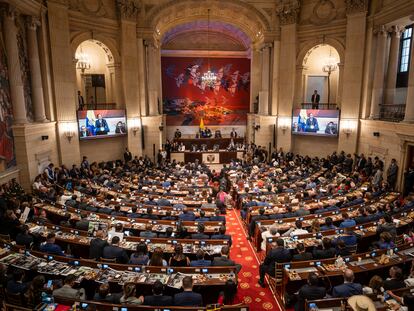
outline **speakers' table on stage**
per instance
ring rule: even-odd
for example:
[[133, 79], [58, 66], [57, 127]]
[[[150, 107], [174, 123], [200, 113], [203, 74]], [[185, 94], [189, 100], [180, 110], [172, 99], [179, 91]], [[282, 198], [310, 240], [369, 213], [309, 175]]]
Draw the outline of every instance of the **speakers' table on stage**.
[[195, 162], [197, 159], [199, 163], [212, 164], [225, 164], [229, 163], [233, 159], [243, 159], [243, 151], [232, 151], [220, 150], [218, 151], [203, 151], [193, 152], [189, 151], [181, 152], [171, 152], [171, 160], [175, 160], [178, 162], [185, 162], [183, 163]]
[[180, 144], [184, 144], [186, 150], [191, 150], [192, 145], [196, 145], [200, 148], [201, 145], [205, 144], [207, 150], [213, 150], [214, 146], [218, 145], [219, 149], [223, 150], [227, 149], [230, 144], [232, 139], [234, 144], [243, 143], [245, 139], [242, 137], [238, 137], [236, 138], [176, 138], [175, 141]]

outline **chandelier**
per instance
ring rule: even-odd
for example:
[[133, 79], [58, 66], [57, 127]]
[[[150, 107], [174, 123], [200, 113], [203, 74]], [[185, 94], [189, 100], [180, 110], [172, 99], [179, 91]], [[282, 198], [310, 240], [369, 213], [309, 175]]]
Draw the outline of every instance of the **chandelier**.
[[86, 71], [84, 70], [89, 70], [91, 67], [90, 61], [88, 55], [82, 51], [82, 47], [80, 47], [80, 51], [77, 53], [76, 54], [77, 63], [76, 64], [76, 68], [81, 70], [83, 74]]
[[208, 50], [207, 49], [208, 55], [208, 68], [207, 72], [204, 73], [202, 77], [202, 81], [205, 85], [209, 87], [213, 87], [215, 84], [217, 80], [217, 77], [215, 73], [210, 70], [210, 43], [209, 39], [210, 29], [210, 9], [208, 9], [208, 19], [207, 44], [208, 42], [207, 46]]
[[334, 73], [338, 68], [338, 62], [336, 58], [332, 56], [332, 51], [330, 48], [329, 57], [326, 58], [324, 62], [326, 64], [322, 67], [322, 71], [326, 73], [327, 73], [328, 91], [328, 100], [327, 105], [328, 103], [328, 108], [329, 110], [330, 98], [331, 88], [330, 77], [333, 71]]

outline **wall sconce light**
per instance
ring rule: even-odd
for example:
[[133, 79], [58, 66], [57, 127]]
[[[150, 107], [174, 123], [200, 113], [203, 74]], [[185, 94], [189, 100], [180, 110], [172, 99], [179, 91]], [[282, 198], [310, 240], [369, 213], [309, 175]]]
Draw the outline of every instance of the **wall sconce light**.
[[70, 143], [72, 139], [75, 135], [75, 134], [77, 127], [77, 123], [75, 122], [64, 122], [63, 127], [63, 132], [64, 136], [68, 139], [69, 143]]
[[287, 117], [280, 117], [279, 120], [279, 127], [282, 131], [284, 135], [286, 131], [287, 130], [288, 130], [290, 126], [291, 122], [291, 118]]
[[142, 124], [141, 123], [141, 119], [137, 117], [138, 118], [133, 118], [128, 121], [131, 125], [131, 129], [134, 135], [135, 137], [136, 135], [136, 134], [139, 130], [140, 129]]
[[353, 132], [356, 128], [357, 125], [356, 124], [357, 121], [353, 120], [342, 120], [341, 122], [342, 131], [347, 137], [348, 138]]
[[256, 123], [256, 121], [253, 121], [253, 122], [252, 126], [254, 130], [258, 131], [260, 128], [260, 124]]
[[161, 133], [164, 129], [164, 126], [162, 121], [159, 126], [159, 130]]

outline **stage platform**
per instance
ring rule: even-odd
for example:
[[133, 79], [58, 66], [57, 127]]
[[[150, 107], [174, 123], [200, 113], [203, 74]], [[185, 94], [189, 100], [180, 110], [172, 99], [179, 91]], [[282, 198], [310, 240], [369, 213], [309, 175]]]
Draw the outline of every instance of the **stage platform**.
[[191, 163], [197, 160], [201, 163], [210, 164], [225, 164], [229, 163], [233, 159], [243, 159], [243, 151], [231, 151], [221, 150], [219, 151], [215, 151], [193, 152], [189, 151], [181, 152], [171, 152], [171, 160], [175, 160], [178, 162]]

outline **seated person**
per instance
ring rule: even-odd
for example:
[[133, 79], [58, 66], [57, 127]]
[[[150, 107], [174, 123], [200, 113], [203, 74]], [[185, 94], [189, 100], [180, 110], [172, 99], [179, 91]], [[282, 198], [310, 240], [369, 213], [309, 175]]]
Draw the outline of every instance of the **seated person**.
[[144, 265], [148, 262], [149, 258], [148, 253], [148, 249], [147, 244], [141, 242], [137, 245], [136, 252], [132, 253], [128, 263], [130, 264], [137, 265]]
[[147, 223], [146, 226], [145, 231], [140, 232], [139, 236], [145, 238], [155, 238], [157, 237], [157, 233], [152, 231], [152, 225], [151, 223]]
[[281, 263], [290, 262], [292, 258], [290, 251], [284, 247], [284, 240], [279, 238], [276, 242], [277, 246], [270, 251], [266, 256], [263, 262], [259, 268], [259, 272], [260, 276], [259, 283], [262, 287], [265, 287], [264, 278], [265, 280], [265, 274], [268, 274], [273, 277], [275, 276], [275, 263]]
[[125, 216], [125, 213], [120, 210], [121, 208], [121, 206], [119, 205], [115, 205], [114, 207], [114, 211], [110, 214], [113, 216]]
[[93, 300], [98, 301], [107, 302], [115, 304], [119, 304], [120, 303], [121, 293], [113, 293], [115, 294], [110, 293], [110, 288], [108, 283], [104, 283], [99, 286], [98, 290], [95, 294]]
[[385, 214], [383, 218], [383, 219], [380, 220], [380, 223], [377, 228], [377, 234], [381, 234], [383, 232], [389, 232], [394, 239], [397, 234], [396, 227], [396, 226], [391, 215], [389, 214]]
[[33, 236], [29, 233], [29, 227], [26, 225], [22, 225], [20, 229], [21, 230], [20, 233], [18, 233], [15, 240], [16, 240], [16, 244], [19, 245], [25, 246], [29, 250], [31, 246], [34, 241], [34, 240]]
[[223, 246], [221, 249], [221, 256], [219, 257], [215, 257], [212, 262], [212, 266], [234, 266], [236, 267], [236, 271], [237, 273], [241, 270], [242, 266], [241, 265], [234, 262], [234, 261], [229, 258], [229, 254], [230, 250], [228, 246]]
[[388, 232], [382, 232], [380, 235], [380, 241], [376, 242], [376, 245], [374, 245], [380, 249], [391, 249], [395, 247], [395, 245], [393, 241], [392, 242], [393, 236]]
[[81, 300], [85, 299], [85, 290], [82, 288], [78, 290], [74, 288], [77, 277], [73, 274], [70, 274], [65, 278], [63, 287], [53, 290], [53, 296], [56, 297], [61, 297], [63, 298], [76, 300], [81, 299]]
[[220, 130], [216, 130], [215, 133], [214, 138], [222, 138], [221, 131]]
[[191, 239], [203, 240], [208, 239], [209, 239], [209, 236], [204, 233], [205, 229], [205, 227], [203, 223], [199, 223], [197, 228], [198, 231], [199, 232], [191, 235]]
[[224, 222], [222, 223], [225, 224], [226, 224], [226, 220], [225, 216], [220, 215], [220, 210], [217, 209], [215, 212], [215, 216], [210, 217], [210, 221]]
[[312, 253], [306, 251], [306, 249], [303, 243], [298, 243], [296, 249], [298, 253], [298, 254], [293, 255], [292, 261], [306, 261], [314, 259]]
[[102, 230], [98, 230], [95, 237], [90, 241], [89, 252], [89, 258], [93, 259], [98, 260], [103, 256], [103, 250], [108, 244], [107, 239], [106, 241], [104, 233]]
[[206, 260], [204, 259], [205, 255], [205, 252], [201, 249], [199, 249], [196, 254], [196, 256], [197, 260], [194, 260], [190, 262], [190, 266], [194, 267], [198, 267], [211, 266], [211, 262], [210, 260]]
[[325, 222], [325, 224], [321, 226], [321, 231], [332, 230], [336, 229], [337, 228], [334, 224], [333, 226], [333, 219], [330, 217], [326, 217]]
[[200, 211], [200, 215], [197, 219], [196, 217], [196, 221], [200, 222], [209, 221], [210, 221], [210, 218], [209, 218], [205, 216], [205, 212], [204, 211]]
[[12, 294], [23, 294], [27, 291], [29, 287], [29, 283], [23, 282], [24, 277], [25, 275], [23, 271], [24, 270], [17, 269], [13, 271], [13, 275], [12, 279], [7, 282], [7, 291]]
[[344, 212], [342, 215], [343, 220], [340, 225], [339, 227], [342, 228], [351, 227], [356, 226], [356, 224], [355, 220], [349, 218], [349, 217], [348, 213]]
[[202, 295], [198, 293], [196, 293], [192, 291], [193, 287], [193, 281], [191, 276], [185, 276], [182, 281], [182, 284], [183, 292], [174, 295], [174, 303], [176, 306], [191, 307], [199, 307], [203, 306]]
[[179, 215], [179, 220], [184, 221], [194, 221], [196, 217], [195, 218], [195, 214], [191, 211], [189, 211], [186, 207], [184, 210], [183, 208], [183, 213]]
[[218, 234], [215, 234], [211, 236], [211, 239], [223, 239], [228, 241], [229, 247], [231, 247], [232, 243], [232, 239], [230, 235], [226, 235], [226, 226], [222, 225], [219, 227], [219, 231]]
[[129, 258], [126, 252], [123, 248], [119, 247], [120, 239], [118, 236], [114, 236], [111, 241], [111, 245], [105, 246], [103, 250], [103, 255], [102, 257], [106, 259], [116, 259], [116, 262], [119, 263], [124, 264], [128, 263], [129, 259]]
[[385, 280], [383, 286], [384, 290], [393, 290], [403, 288], [407, 287], [406, 286], [403, 276], [401, 268], [400, 268], [396, 266], [392, 266], [389, 271], [389, 273], [390, 277]]
[[52, 254], [57, 255], [64, 256], [64, 253], [59, 245], [55, 244], [55, 233], [52, 232], [47, 235], [46, 242], [41, 245], [40, 247], [40, 251], [48, 254]]
[[329, 238], [325, 237], [324, 237], [322, 241], [322, 249], [318, 247], [315, 247], [313, 251], [313, 255], [314, 259], [324, 259], [331, 258], [335, 257], [336, 251], [334, 247], [332, 246], [332, 242]]
[[164, 287], [164, 285], [158, 280], [156, 281], [155, 281], [152, 287], [152, 295], [146, 296], [145, 295], [143, 305], [154, 306], [172, 306], [173, 304], [173, 300], [171, 296], [169, 296], [163, 295]]
[[332, 296], [336, 298], [343, 297], [349, 297], [355, 295], [361, 295], [362, 293], [362, 285], [358, 283], [354, 283], [354, 273], [351, 269], [346, 269], [343, 276], [344, 278], [344, 283], [340, 285], [334, 287], [332, 291]]
[[302, 234], [306, 234], [310, 232], [306, 231], [308, 230], [302, 229], [302, 221], [300, 220], [296, 220], [295, 223], [295, 227], [292, 227], [282, 235], [285, 236], [290, 236], [292, 237], [297, 236]]
[[295, 305], [295, 311], [304, 311], [305, 309], [305, 301], [308, 300], [312, 300], [323, 299], [326, 295], [326, 291], [325, 287], [319, 286], [319, 280], [317, 275], [313, 272], [312, 272], [307, 275], [309, 276], [308, 277], [307, 284], [303, 285], [300, 289], [297, 296], [297, 302]]
[[262, 236], [261, 250], [264, 250], [265, 252], [266, 248], [267, 240], [268, 238], [279, 237], [280, 235], [277, 230], [277, 228], [276, 226], [272, 226], [267, 230], [262, 232], [261, 236]]
[[172, 236], [174, 232], [174, 231], [173, 227], [168, 227], [167, 226], [166, 231], [165, 233], [161, 233], [159, 234], [159, 238], [168, 238], [172, 237]]
[[344, 233], [336, 238], [333, 243], [335, 244], [340, 240], [342, 240], [345, 244], [347, 246], [353, 246], [357, 244], [357, 237], [354, 233], [354, 229], [350, 227], [347, 227], [344, 229]]
[[125, 283], [123, 289], [123, 294], [121, 298], [120, 299], [120, 303], [123, 304], [131, 304], [140, 305], [144, 302], [144, 297], [142, 296], [138, 298], [136, 296], [136, 284], [134, 283]]
[[169, 266], [178, 267], [184, 267], [189, 266], [190, 262], [189, 258], [183, 254], [183, 248], [181, 244], [176, 244], [174, 250], [174, 255], [170, 258], [169, 262]]
[[150, 260], [148, 261], [147, 265], [150, 266], [157, 266], [161, 267], [164, 266], [164, 267], [168, 266], [167, 260], [163, 259], [163, 250], [159, 247], [158, 247], [154, 249], [154, 250]]

